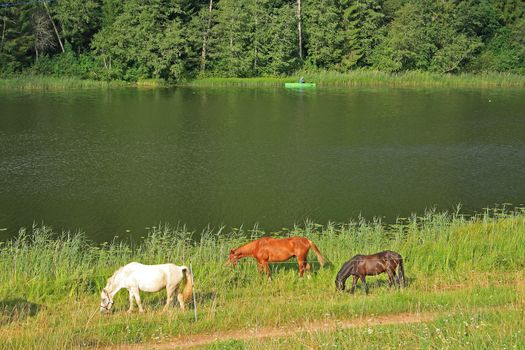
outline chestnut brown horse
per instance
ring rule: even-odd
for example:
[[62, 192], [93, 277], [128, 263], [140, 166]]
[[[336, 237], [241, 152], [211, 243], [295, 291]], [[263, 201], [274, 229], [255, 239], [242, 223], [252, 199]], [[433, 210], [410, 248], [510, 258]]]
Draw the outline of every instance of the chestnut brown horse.
[[269, 262], [283, 262], [294, 256], [296, 257], [301, 278], [305, 270], [310, 273], [310, 266], [307, 261], [307, 255], [311, 247], [317, 256], [322, 267], [326, 261], [315, 244], [307, 238], [294, 236], [289, 238], [278, 239], [270, 237], [263, 237], [231, 250], [227, 262], [232, 263], [234, 267], [238, 260], [245, 257], [254, 257], [257, 261], [259, 273], [261, 275], [263, 268], [266, 273], [269, 280], [271, 277], [269, 266]]
[[[365, 289], [365, 291], [368, 295], [368, 287], [366, 283], [366, 275], [377, 275], [386, 272], [388, 275], [390, 287], [393, 283], [397, 286], [405, 286], [405, 281], [402, 255], [392, 251], [384, 251], [371, 255], [356, 255], [348, 261], [344, 263], [337, 275], [335, 283], [336, 283], [336, 289], [341, 291], [345, 289], [345, 282], [351, 274], [353, 278], [351, 293], [354, 292], [358, 279], [361, 279]], [[396, 276], [396, 269], [399, 265], [398, 272], [399, 276]]]

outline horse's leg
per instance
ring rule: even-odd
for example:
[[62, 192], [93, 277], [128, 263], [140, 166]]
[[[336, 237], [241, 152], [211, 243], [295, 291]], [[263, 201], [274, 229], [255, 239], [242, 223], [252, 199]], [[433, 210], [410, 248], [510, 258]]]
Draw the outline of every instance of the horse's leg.
[[144, 311], [143, 307], [141, 303], [141, 300], [139, 291], [138, 287], [134, 287], [130, 290], [133, 292], [135, 300], [137, 303], [139, 310], [140, 313], [144, 313]]
[[298, 264], [300, 277], [303, 277], [305, 265], [305, 261], [303, 257], [297, 256], [297, 260]]
[[391, 288], [394, 282], [394, 277], [392, 271], [392, 269], [388, 268], [386, 271], [388, 276], [389, 282], [389, 287]]
[[308, 279], [311, 279], [311, 268], [309, 263], [307, 261], [305, 267], [306, 268], [307, 276]]
[[163, 309], [163, 311], [167, 311], [172, 302], [173, 298], [173, 294], [177, 291], [178, 287], [177, 289], [178, 286], [173, 287], [173, 286], [168, 285], [166, 286], [167, 298], [166, 303]]
[[129, 294], [129, 304], [130, 302], [129, 308], [127, 312], [130, 313], [133, 311], [134, 307], [134, 299], [133, 294], [131, 290], [132, 289], [128, 290]]
[[396, 288], [399, 288], [399, 279], [396, 273], [395, 267], [393, 270], [392, 268], [392, 272], [394, 279], [394, 283]]
[[353, 277], [352, 286], [350, 292], [352, 294], [354, 293], [356, 285], [358, 281], [359, 277], [354, 275], [355, 276], [351, 276]]
[[268, 261], [263, 261], [262, 263], [265, 271], [267, 275], [268, 281], [271, 281], [271, 272], [270, 270]]
[[177, 298], [179, 302], [181, 310], [184, 311], [185, 309], [185, 305], [183, 295], [182, 293], [178, 293]]
[[259, 276], [261, 276], [263, 271], [263, 267], [262, 263], [258, 262], [257, 261], [257, 265]]
[[296, 256], [299, 267], [300, 277], [303, 277], [304, 272], [306, 271], [307, 273], [307, 277], [310, 278], [311, 278], [310, 274], [310, 266], [307, 260], [307, 254], [301, 254], [303, 255], [298, 255]]
[[363, 284], [364, 285], [365, 293], [368, 294], [368, 287], [366, 281], [366, 277], [367, 276], [363, 275], [360, 277]]

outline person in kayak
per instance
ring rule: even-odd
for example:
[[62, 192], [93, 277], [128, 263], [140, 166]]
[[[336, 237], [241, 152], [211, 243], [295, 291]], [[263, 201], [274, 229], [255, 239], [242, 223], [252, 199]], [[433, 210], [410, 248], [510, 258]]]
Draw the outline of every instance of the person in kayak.
[[305, 82], [305, 81], [304, 77], [300, 77], [299, 82], [300, 84], [304, 84]]

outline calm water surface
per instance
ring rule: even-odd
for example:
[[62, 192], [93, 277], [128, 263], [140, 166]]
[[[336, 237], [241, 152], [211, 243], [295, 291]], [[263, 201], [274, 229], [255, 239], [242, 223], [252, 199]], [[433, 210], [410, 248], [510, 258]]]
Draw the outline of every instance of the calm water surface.
[[283, 89], [181, 88], [161, 90], [130, 89], [53, 92], [0, 92], [0, 240], [12, 236], [20, 227], [43, 222], [57, 229], [81, 230], [96, 241], [111, 239], [115, 235], [141, 237], [149, 227], [160, 223], [183, 224], [198, 231], [207, 225], [248, 226], [258, 223], [263, 229], [274, 230], [310, 219], [323, 224], [329, 220], [343, 222], [361, 215], [366, 217], [383, 216], [387, 221], [432, 207], [448, 209], [461, 202], [466, 212], [480, 211], [483, 207], [506, 202], [518, 205], [525, 201], [525, 90], [363, 89], [325, 89], [293, 91]]

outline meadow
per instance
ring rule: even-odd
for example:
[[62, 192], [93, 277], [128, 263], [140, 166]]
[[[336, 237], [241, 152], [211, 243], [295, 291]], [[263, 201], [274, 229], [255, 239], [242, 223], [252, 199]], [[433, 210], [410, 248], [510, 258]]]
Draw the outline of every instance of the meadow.
[[290, 76], [270, 76], [245, 78], [208, 77], [186, 78], [176, 82], [171, 82], [160, 79], [144, 79], [129, 82], [120, 80], [104, 81], [93, 80], [70, 77], [57, 77], [38, 75], [22, 75], [0, 79], [0, 89], [9, 90], [48, 90], [85, 89], [119, 87], [160, 88], [178, 86], [213, 87], [281, 87], [287, 82], [297, 82], [302, 75], [307, 82], [315, 82], [318, 87], [358, 87], [377, 86], [415, 88], [419, 87], [438, 88], [520, 88], [525, 87], [525, 76], [516, 74], [492, 72], [483, 73], [443, 74], [419, 71], [411, 71], [400, 73], [392, 73], [370, 70], [356, 70], [345, 72], [322, 70], [315, 71], [299, 71]]
[[131, 86], [132, 84], [122, 81], [102, 81], [83, 79], [72, 77], [56, 77], [37, 75], [22, 75], [0, 79], [0, 90], [19, 90], [28, 91], [35, 90], [42, 91], [52, 90], [50, 91], [72, 89], [84, 89], [120, 87]]
[[458, 74], [443, 74], [419, 71], [411, 71], [400, 73], [392, 73], [370, 70], [356, 70], [345, 72], [329, 71], [318, 70], [320, 71], [298, 71], [290, 77], [267, 77], [245, 78], [228, 78], [218, 77], [200, 78], [190, 81], [187, 85], [196, 86], [280, 86], [287, 82], [297, 82], [300, 76], [304, 77], [306, 82], [314, 82], [320, 87], [326, 86], [341, 87], [377, 86], [400, 87], [425, 87], [466, 88], [494, 88], [498, 87], [515, 88], [525, 87], [525, 76], [516, 74], [490, 72], [475, 74], [470, 73]]
[[[275, 232], [263, 232], [257, 228], [191, 232], [182, 227], [158, 226], [153, 228], [141, 242], [121, 242], [116, 240], [98, 245], [93, 244], [81, 233], [55, 233], [49, 227], [40, 226], [20, 231], [15, 239], [0, 244], [0, 341], [3, 349], [48, 349], [102, 347], [126, 344], [147, 344], [144, 348], [161, 347], [168, 342], [186, 339], [190, 336], [217, 336], [219, 341], [201, 345], [212, 349], [233, 348], [380, 348], [518, 348], [525, 343], [524, 329], [525, 283], [525, 209], [517, 208], [513, 210], [492, 209], [476, 216], [430, 211], [423, 215], [400, 219], [394, 224], [385, 224], [378, 220], [370, 222], [359, 219], [349, 223], [320, 225], [308, 222], [303, 225]], [[100, 294], [107, 278], [120, 266], [132, 260], [150, 264], [169, 262], [193, 266], [198, 320], [194, 321], [193, 304], [184, 312], [177, 307], [162, 313], [165, 293], [142, 293], [146, 314], [127, 314], [127, 292], [121, 291], [115, 299], [114, 312], [106, 317], [97, 313]], [[300, 279], [294, 262], [272, 265], [272, 282], [258, 276], [254, 259], [243, 259], [235, 269], [224, 264], [230, 249], [264, 234], [278, 236], [301, 235], [311, 238], [331, 264], [322, 268], [317, 264], [314, 253], [309, 254], [313, 267], [311, 278]], [[359, 285], [354, 295], [335, 292], [334, 277], [342, 263], [357, 253], [372, 253], [389, 248], [403, 254], [408, 285], [403, 291], [388, 288], [385, 276], [369, 277], [370, 294], [366, 296]], [[284, 330], [270, 338], [250, 339], [237, 336], [272, 330]], [[423, 316], [416, 322], [396, 322], [396, 315]], [[343, 323], [357, 319], [355, 327], [342, 327]], [[369, 324], [370, 319], [383, 317], [388, 321]]]

